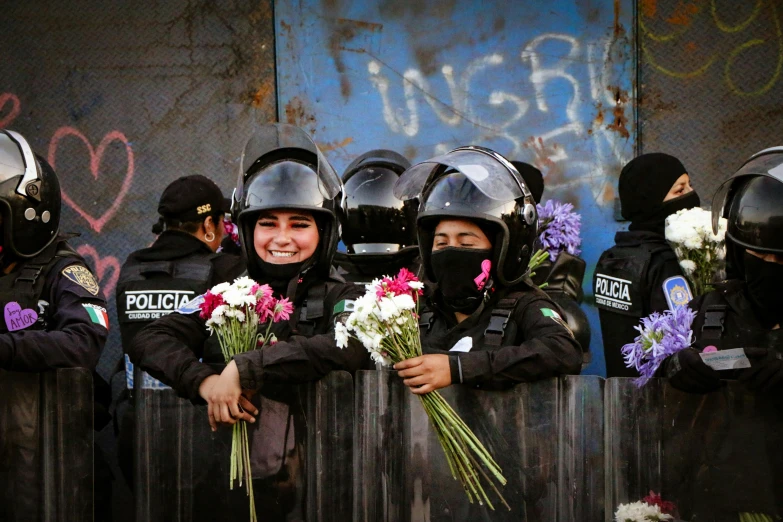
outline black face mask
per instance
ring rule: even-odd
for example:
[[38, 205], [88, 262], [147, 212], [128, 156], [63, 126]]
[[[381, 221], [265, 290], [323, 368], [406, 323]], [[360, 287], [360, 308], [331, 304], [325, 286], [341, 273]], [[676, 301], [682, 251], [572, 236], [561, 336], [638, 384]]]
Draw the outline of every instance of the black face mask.
[[761, 319], [762, 324], [771, 327], [783, 322], [783, 265], [772, 262], [767, 262], [746, 252], [743, 256], [744, 268], [749, 297], [754, 305], [754, 309]]
[[299, 276], [305, 264], [309, 259], [301, 262], [281, 264], [268, 263], [257, 257], [256, 264], [262, 275], [264, 280], [258, 283], [266, 283], [270, 285], [276, 294], [286, 295], [287, 289], [290, 281], [295, 277]]
[[672, 215], [681, 210], [695, 208], [700, 206], [700, 199], [695, 190], [691, 192], [662, 203], [654, 213], [642, 221], [633, 221], [629, 227], [629, 230], [643, 230], [658, 233], [664, 236], [665, 225], [665, 221], [668, 216]]
[[484, 261], [490, 261], [492, 256], [492, 249], [483, 250], [467, 248], [448, 247], [441, 250], [433, 251], [431, 255], [431, 266], [438, 284], [439, 291], [443, 298], [443, 305], [448, 311], [469, 314], [475, 311], [482, 302], [484, 294], [484, 285], [487, 284], [489, 264]]

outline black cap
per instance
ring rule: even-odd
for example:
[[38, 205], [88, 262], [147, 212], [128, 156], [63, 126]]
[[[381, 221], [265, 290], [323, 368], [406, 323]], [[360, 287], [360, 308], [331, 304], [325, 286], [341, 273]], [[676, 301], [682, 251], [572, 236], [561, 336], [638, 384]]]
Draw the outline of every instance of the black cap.
[[229, 211], [229, 200], [224, 197], [219, 187], [211, 180], [201, 175], [191, 175], [178, 178], [166, 187], [162, 194], [158, 207], [158, 213], [168, 219], [176, 219], [183, 222], [198, 221], [216, 213], [225, 213]]

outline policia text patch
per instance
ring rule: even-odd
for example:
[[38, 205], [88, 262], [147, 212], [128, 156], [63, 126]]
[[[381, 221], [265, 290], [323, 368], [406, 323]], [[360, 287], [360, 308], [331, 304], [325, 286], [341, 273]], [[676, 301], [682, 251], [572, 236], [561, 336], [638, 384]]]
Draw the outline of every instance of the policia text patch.
[[609, 276], [602, 274], [596, 274], [594, 289], [596, 305], [604, 309], [621, 313], [635, 313], [639, 307], [639, 303], [634, 303], [634, 291], [633, 284], [630, 280]]
[[125, 303], [125, 308], [124, 312], [126, 320], [135, 321], [147, 321], [159, 318], [176, 310], [191, 300], [195, 292], [188, 290], [143, 290], [139, 291], [127, 291], [124, 293]]

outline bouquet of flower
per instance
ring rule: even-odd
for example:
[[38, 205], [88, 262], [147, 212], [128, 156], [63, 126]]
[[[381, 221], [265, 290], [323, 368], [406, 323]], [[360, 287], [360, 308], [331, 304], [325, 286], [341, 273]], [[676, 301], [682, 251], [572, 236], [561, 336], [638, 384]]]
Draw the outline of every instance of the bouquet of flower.
[[715, 280], [720, 278], [723, 270], [725, 257], [725, 235], [727, 224], [726, 218], [720, 218], [718, 235], [712, 233], [711, 212], [697, 207], [680, 211], [666, 218], [665, 235], [666, 239], [671, 243], [676, 254], [683, 272], [691, 284], [694, 295], [701, 295], [712, 289], [712, 285]]
[[581, 239], [580, 235], [581, 225], [581, 216], [573, 211], [574, 207], [569, 203], [564, 204], [553, 200], [549, 200], [543, 205], [537, 205], [538, 217], [538, 242], [540, 247], [531, 258], [528, 266], [531, 278], [537, 269], [547, 260], [554, 262], [563, 250], [575, 256], [580, 254]]
[[[417, 309], [423, 285], [411, 272], [403, 268], [395, 278], [385, 277], [366, 286], [368, 292], [354, 303], [354, 310], [344, 324], [337, 322], [335, 333], [338, 347], [346, 347], [351, 336], [359, 340], [370, 353], [374, 361], [387, 366], [422, 355]], [[480, 476], [486, 480], [505, 506], [510, 509], [493, 481], [493, 477], [501, 485], [507, 484], [500, 468], [486, 449], [469, 428], [438, 392], [434, 391], [420, 396], [424, 408], [438, 437], [447, 459], [453, 477], [461, 482], [471, 503], [476, 499], [494, 509], [481, 484]]]
[[627, 367], [636, 369], [642, 375], [634, 382], [640, 387], [647, 383], [654, 375], [664, 360], [671, 355], [689, 347], [693, 341], [693, 335], [691, 327], [696, 313], [684, 305], [671, 310], [667, 310], [662, 314], [654, 312], [648, 317], [642, 319], [641, 325], [634, 328], [641, 333], [635, 338], [634, 342], [624, 345], [621, 350]]
[[661, 508], [657, 505], [652, 504], [642, 501], [632, 503], [619, 505], [615, 513], [615, 522], [640, 522], [663, 521], [674, 520], [673, 516], [662, 512]]
[[[226, 282], [216, 285], [206, 293], [200, 307], [200, 317], [206, 320], [207, 330], [217, 335], [225, 361], [230, 362], [235, 355], [276, 343], [276, 337], [271, 331], [273, 323], [288, 319], [293, 310], [293, 305], [286, 299], [275, 299], [270, 286], [258, 284], [248, 277], [240, 277], [230, 284]], [[247, 427], [246, 422], [240, 422], [234, 425], [233, 430], [229, 485], [232, 490], [236, 480], [241, 488], [244, 479], [250, 501], [250, 517], [253, 522], [257, 521], [253, 495]]]

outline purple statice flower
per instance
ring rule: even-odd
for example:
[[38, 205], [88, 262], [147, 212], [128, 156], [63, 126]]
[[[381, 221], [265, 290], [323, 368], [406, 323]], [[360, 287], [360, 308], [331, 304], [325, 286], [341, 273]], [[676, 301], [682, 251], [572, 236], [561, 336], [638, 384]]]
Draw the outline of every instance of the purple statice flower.
[[621, 350], [627, 367], [636, 369], [642, 375], [634, 381], [638, 387], [642, 387], [653, 377], [660, 366], [666, 358], [690, 346], [693, 340], [691, 326], [695, 316], [695, 312], [686, 306], [678, 306], [673, 311], [667, 310], [662, 314], [655, 312], [643, 319], [641, 325], [634, 328], [641, 333], [635, 338], [634, 342], [624, 345]]
[[580, 248], [581, 242], [580, 232], [581, 226], [581, 216], [573, 210], [573, 205], [569, 203], [564, 204], [553, 200], [549, 200], [543, 205], [537, 205], [539, 220], [539, 239], [542, 249], [547, 251], [552, 262], [556, 260], [560, 252], [565, 251], [575, 256], [581, 252]]

